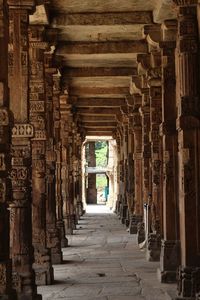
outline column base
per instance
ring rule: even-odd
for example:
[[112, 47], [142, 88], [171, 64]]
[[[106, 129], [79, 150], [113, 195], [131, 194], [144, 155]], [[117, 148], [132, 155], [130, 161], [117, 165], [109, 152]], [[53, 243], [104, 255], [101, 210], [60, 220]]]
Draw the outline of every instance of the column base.
[[73, 233], [73, 229], [71, 225], [71, 217], [68, 215], [64, 217], [64, 221], [65, 233], [67, 235], [72, 235]]
[[52, 228], [54, 229], [48, 229], [47, 234], [47, 247], [50, 249], [51, 259], [52, 264], [62, 264], [63, 260], [63, 258], [61, 248], [61, 242], [59, 238], [59, 234], [57, 228]]
[[173, 283], [177, 282], [177, 272], [175, 271], [161, 271], [161, 269], [157, 269], [157, 277], [159, 281], [159, 282], [164, 283]]
[[14, 291], [15, 292], [17, 296], [16, 299], [19, 300], [42, 300], [42, 295], [37, 294], [37, 289], [36, 289], [34, 272], [32, 270], [27, 272], [22, 270], [19, 270], [19, 272], [13, 272], [12, 275], [12, 283]]
[[61, 247], [64, 248], [68, 247], [69, 245], [68, 244], [68, 240], [65, 236], [65, 238], [62, 238], [61, 241]]
[[77, 213], [79, 218], [80, 220], [80, 218], [83, 214], [83, 203], [80, 201], [78, 201], [77, 204]]
[[22, 295], [18, 294], [17, 296], [17, 300], [42, 300], [42, 295], [39, 295], [39, 294], [32, 296], [34, 295]]
[[178, 296], [174, 299], [178, 300], [179, 298], [180, 300], [187, 299], [199, 299], [200, 291], [200, 268], [196, 267], [186, 267], [180, 266], [178, 270]]
[[54, 279], [54, 274], [53, 269], [51, 263], [50, 249], [37, 249], [35, 246], [34, 253], [34, 258], [35, 260], [33, 264], [33, 268], [35, 272], [35, 279], [36, 285], [40, 286], [43, 285], [50, 285], [53, 283]]
[[12, 291], [10, 293], [10, 291], [6, 294], [0, 294], [0, 300], [18, 300], [18, 298], [16, 294], [16, 291], [14, 290]]
[[60, 220], [61, 221], [57, 221], [57, 227], [59, 231], [60, 239], [61, 243], [61, 247], [64, 248], [68, 247], [68, 241], [66, 237], [65, 236], [65, 226], [64, 221]]
[[127, 213], [128, 206], [123, 204], [122, 203], [120, 216], [121, 218], [121, 223], [124, 224], [126, 223]]
[[138, 223], [141, 223], [143, 221], [143, 217], [139, 215], [132, 215], [130, 220], [129, 229], [129, 233], [132, 234], [137, 234], [138, 230]]
[[52, 248], [51, 251], [51, 256], [52, 264], [56, 265], [58, 264], [62, 264], [63, 260], [63, 256], [61, 251], [60, 253], [56, 248]]
[[139, 222], [137, 226], [137, 244], [139, 245], [145, 241], [145, 224], [143, 222]]
[[160, 261], [161, 243], [161, 238], [159, 234], [150, 233], [148, 237], [147, 246], [146, 257], [147, 261]]
[[180, 248], [179, 241], [162, 240], [161, 243], [160, 267], [157, 274], [158, 274], [158, 278], [161, 283], [173, 283], [177, 281], [177, 269], [180, 264], [180, 253], [179, 255]]

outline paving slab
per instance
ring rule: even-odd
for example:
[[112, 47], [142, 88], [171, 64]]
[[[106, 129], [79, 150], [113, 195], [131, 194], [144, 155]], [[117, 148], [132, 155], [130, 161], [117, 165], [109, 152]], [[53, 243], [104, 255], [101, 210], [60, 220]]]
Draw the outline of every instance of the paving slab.
[[145, 259], [145, 251], [140, 251], [136, 243], [136, 236], [128, 233], [125, 227], [121, 224], [116, 215], [111, 213], [109, 209], [102, 205], [100, 206], [90, 206], [87, 214], [82, 217], [73, 235], [67, 236], [70, 247], [63, 249], [64, 264], [54, 266], [55, 282], [52, 286], [39, 287], [38, 292], [43, 295], [43, 300], [141, 300], [166, 300], [167, 290], [175, 294], [176, 285], [159, 283], [157, 279], [156, 271], [160, 263], [148, 262]]

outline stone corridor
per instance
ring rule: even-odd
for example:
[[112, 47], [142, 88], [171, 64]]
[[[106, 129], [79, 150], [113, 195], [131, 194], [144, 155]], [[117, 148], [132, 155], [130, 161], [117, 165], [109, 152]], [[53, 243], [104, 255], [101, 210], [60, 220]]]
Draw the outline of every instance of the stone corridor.
[[54, 266], [55, 278], [55, 284], [51, 286], [45, 286], [38, 288], [38, 292], [43, 295], [43, 300], [80, 300], [92, 300], [96, 299], [101, 300], [140, 300], [144, 299], [153, 300], [160, 300], [169, 299], [168, 293], [175, 293], [176, 285], [166, 284], [160, 284], [156, 277], [155, 268], [159, 267], [159, 263], [145, 261], [144, 252], [139, 250], [136, 244], [136, 235], [130, 235], [126, 232], [115, 214], [111, 213], [105, 206], [94, 206], [92, 205], [87, 208], [87, 214], [82, 217], [73, 235], [68, 236], [70, 247], [63, 249], [64, 260], [64, 264]]

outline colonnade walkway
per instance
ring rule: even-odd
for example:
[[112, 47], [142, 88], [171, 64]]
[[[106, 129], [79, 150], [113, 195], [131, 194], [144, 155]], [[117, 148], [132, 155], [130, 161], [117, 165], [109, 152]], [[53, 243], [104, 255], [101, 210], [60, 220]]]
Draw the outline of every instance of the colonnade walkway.
[[172, 299], [169, 295], [175, 293], [176, 285], [170, 284], [159, 284], [156, 274], [156, 269], [159, 268], [159, 263], [145, 261], [145, 252], [139, 250], [136, 241], [136, 236], [128, 233], [115, 214], [111, 213], [107, 206], [89, 206], [86, 213], [80, 220], [76, 230], [72, 236], [68, 236], [69, 244], [68, 248], [63, 249], [64, 259], [64, 264], [55, 266], [55, 284], [51, 286], [46, 286], [38, 288], [38, 292], [43, 295], [43, 300], [92, 300], [96, 299], [101, 300], [140, 300], [144, 299], [153, 300], [159, 300]]

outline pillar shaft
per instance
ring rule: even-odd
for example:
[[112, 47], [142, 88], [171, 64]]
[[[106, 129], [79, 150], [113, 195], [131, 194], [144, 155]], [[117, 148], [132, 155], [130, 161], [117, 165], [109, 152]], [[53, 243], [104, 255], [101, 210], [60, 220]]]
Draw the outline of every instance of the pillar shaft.
[[53, 78], [53, 74], [57, 73], [57, 71], [53, 65], [53, 52], [51, 51], [45, 53], [45, 79], [46, 99], [46, 103], [47, 107], [46, 112], [47, 132], [46, 151], [46, 189], [47, 193], [46, 210], [46, 226], [47, 242], [47, 246], [51, 252], [51, 259], [53, 264], [58, 264], [62, 262], [61, 242], [60, 240], [59, 231], [56, 225], [56, 161], [55, 142], [54, 119], [53, 94], [53, 85], [54, 87]]
[[[12, 126], [9, 111], [8, 79], [8, 58], [7, 54], [8, 48], [8, 12], [7, 8], [6, 1], [0, 1], [0, 9], [1, 13], [0, 18], [0, 75], [0, 279], [1, 277], [0, 286], [0, 297], [8, 297], [5, 299], [11, 299], [11, 287], [12, 275], [11, 273], [12, 269], [11, 262], [9, 258], [9, 221], [8, 202], [11, 196], [9, 192], [11, 186], [10, 183], [9, 176], [8, 175], [11, 167], [10, 162], [10, 153], [11, 133], [10, 131]], [[14, 294], [13, 297], [14, 300]]]
[[29, 13], [34, 7], [34, 2], [29, 0], [29, 5], [24, 1], [16, 2], [11, 0], [8, 1], [9, 9], [10, 32], [9, 47], [9, 75], [10, 97], [10, 107], [14, 116], [14, 127], [12, 133], [12, 169], [11, 173], [12, 187], [12, 201], [10, 205], [11, 219], [11, 255], [13, 263], [13, 286], [17, 291], [18, 299], [37, 299], [34, 273], [32, 266], [33, 261], [32, 240], [31, 205], [31, 188], [30, 184], [31, 174], [31, 139], [34, 135], [33, 126], [30, 124], [28, 108], [29, 96], [28, 98], [29, 81], [28, 72], [29, 68], [28, 49], [28, 33]]
[[62, 152], [61, 131], [61, 124], [60, 120], [61, 116], [60, 111], [60, 92], [61, 94], [60, 87], [60, 74], [58, 70], [58, 73], [53, 75], [53, 108], [54, 130], [55, 147], [56, 157], [56, 204], [57, 220], [56, 224], [59, 231], [59, 235], [62, 247], [66, 247], [68, 244], [68, 242], [65, 236], [65, 232], [63, 216], [63, 207], [62, 186], [61, 170], [62, 158]]
[[195, 297], [196, 292], [199, 291], [199, 277], [200, 269], [197, 269], [200, 265], [199, 227], [199, 212], [198, 208], [199, 196], [199, 172], [200, 168], [199, 163], [200, 136], [199, 109], [199, 92], [198, 83], [199, 79], [198, 68], [199, 59], [198, 46], [197, 1], [192, 0], [184, 1], [177, 0], [176, 3], [178, 10], [178, 24], [177, 47], [176, 64], [177, 62], [177, 97], [178, 117], [176, 122], [178, 133], [178, 150], [179, 178], [179, 201], [180, 223], [181, 260], [181, 267], [179, 271], [179, 293], [180, 297]]
[[162, 80], [163, 84], [162, 101], [162, 123], [160, 127], [160, 132], [162, 137], [163, 151], [163, 238], [161, 248], [160, 268], [159, 277], [162, 282], [172, 282], [176, 281], [176, 274], [179, 263], [179, 247], [178, 216], [178, 160], [178, 137], [176, 129], [176, 92], [175, 69], [175, 42], [161, 42], [162, 54]]
[[53, 281], [53, 270], [51, 262], [50, 253], [49, 249], [47, 249], [46, 224], [46, 140], [47, 136], [46, 131], [46, 121], [45, 116], [46, 112], [45, 91], [44, 64], [44, 52], [48, 45], [43, 38], [45, 28], [41, 26], [29, 26], [29, 46], [30, 68], [30, 122], [34, 128], [34, 137], [31, 144], [32, 148], [32, 212], [34, 259], [34, 268], [36, 275], [36, 281], [37, 285], [51, 284]]

